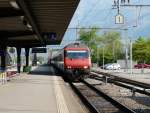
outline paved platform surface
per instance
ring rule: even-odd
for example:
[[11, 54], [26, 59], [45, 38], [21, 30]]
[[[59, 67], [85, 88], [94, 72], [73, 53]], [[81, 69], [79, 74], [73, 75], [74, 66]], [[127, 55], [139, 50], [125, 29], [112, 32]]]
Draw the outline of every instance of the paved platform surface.
[[104, 69], [94, 67], [93, 70], [101, 71], [102, 72], [111, 73], [111, 74], [125, 78], [126, 78], [138, 81], [150, 84], [150, 69], [145, 69], [143, 74], [142, 72], [141, 74], [141, 69], [133, 69], [132, 71], [133, 71], [132, 75], [130, 71], [131, 71], [131, 70], [125, 70], [127, 71], [123, 70], [102, 70]]
[[[52, 68], [47, 66], [40, 66], [42, 67], [34, 68], [35, 70], [30, 74], [21, 74], [21, 75], [11, 79], [11, 81], [4, 85], [0, 85], [0, 113], [88, 113], [88, 112], [70, 88], [63, 80], [60, 76], [56, 76]], [[52, 71], [50, 73], [49, 69], [50, 70]], [[43, 76], [42, 74], [43, 71]]]

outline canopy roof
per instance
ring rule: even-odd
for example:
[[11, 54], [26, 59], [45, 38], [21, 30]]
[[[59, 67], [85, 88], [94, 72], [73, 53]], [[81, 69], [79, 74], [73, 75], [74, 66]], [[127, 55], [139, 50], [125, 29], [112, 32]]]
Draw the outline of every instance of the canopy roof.
[[32, 47], [48, 45], [53, 44], [60, 44], [61, 41], [67, 28], [76, 9], [78, 5], [79, 1], [80, 0], [0, 0], [0, 43], [2, 44], [6, 44], [7, 46], [28, 47]]

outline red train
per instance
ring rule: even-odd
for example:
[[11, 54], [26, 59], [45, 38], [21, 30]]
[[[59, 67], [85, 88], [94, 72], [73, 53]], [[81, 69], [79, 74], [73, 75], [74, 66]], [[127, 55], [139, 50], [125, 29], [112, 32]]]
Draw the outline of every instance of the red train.
[[83, 78], [90, 73], [91, 63], [90, 51], [89, 48], [85, 45], [81, 43], [73, 43], [71, 44], [70, 44], [66, 46], [59, 52], [52, 57], [51, 62], [52, 64], [56, 64], [54, 65], [56, 66], [60, 69], [66, 72], [69, 72], [70, 73], [68, 78], [72, 79], [73, 80], [81, 78]]

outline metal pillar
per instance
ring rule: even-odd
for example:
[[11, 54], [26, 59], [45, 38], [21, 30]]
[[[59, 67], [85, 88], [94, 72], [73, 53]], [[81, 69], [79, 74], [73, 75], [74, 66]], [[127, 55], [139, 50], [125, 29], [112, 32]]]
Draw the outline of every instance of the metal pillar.
[[1, 70], [4, 71], [5, 71], [6, 67], [6, 46], [1, 46], [0, 49], [1, 61]]
[[25, 53], [26, 57], [26, 67], [29, 66], [29, 52], [30, 48], [25, 48], [25, 51], [26, 55]]
[[21, 48], [19, 46], [17, 49], [17, 69], [18, 73], [20, 73], [21, 65]]
[[33, 56], [33, 60], [32, 64], [33, 66], [37, 66], [37, 53], [34, 53]]

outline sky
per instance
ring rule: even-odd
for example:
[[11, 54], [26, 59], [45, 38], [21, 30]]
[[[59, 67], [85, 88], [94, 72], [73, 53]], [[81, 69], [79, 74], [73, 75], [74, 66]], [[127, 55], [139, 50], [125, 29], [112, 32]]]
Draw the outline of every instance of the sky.
[[[117, 14], [117, 10], [115, 9], [113, 9], [113, 1], [115, 0], [80, 0], [80, 2], [76, 11], [72, 19], [64, 36], [61, 45], [56, 45], [46, 46], [49, 48], [53, 48], [57, 49], [62, 48], [69, 43], [75, 42], [75, 41], [79, 36], [78, 31], [74, 29], [70, 29], [70, 28], [83, 27], [89, 27], [96, 26], [102, 28], [126, 28], [129, 30], [125, 32], [126, 31], [116, 30], [122, 34], [123, 41], [124, 39], [125, 41], [127, 36], [129, 40], [130, 39], [135, 40], [140, 36], [146, 37], [144, 38], [150, 37], [150, 33], [149, 29], [150, 25], [150, 7], [135, 8], [135, 7], [130, 8], [128, 7], [122, 7], [120, 8], [120, 12], [125, 18], [125, 23], [122, 25], [115, 24], [115, 17]], [[129, 0], [132, 2], [129, 4], [145, 4], [150, 5], [150, 0]], [[111, 30], [103, 30], [103, 29], [99, 31], [102, 33], [109, 31]], [[44, 55], [43, 54], [38, 54], [38, 55], [42, 56]], [[43, 56], [49, 56], [48, 55], [48, 52], [46, 55]]]
[[[119, 24], [121, 25], [115, 24], [115, 17], [117, 14], [117, 9], [113, 9], [113, 4], [114, 0], [80, 0], [80, 2], [77, 9], [63, 38], [61, 45], [62, 48], [62, 46], [75, 41], [79, 36], [78, 31], [74, 29], [70, 29], [72, 28], [81, 27], [90, 27], [94, 26], [102, 28], [126, 28], [128, 29], [126, 32], [122, 30], [116, 30], [122, 34], [122, 38], [127, 37], [133, 40], [135, 40], [140, 36], [146, 37], [150, 37], [149, 26], [150, 28], [150, 7], [141, 7], [143, 8], [137, 7], [139, 8], [133, 7], [121, 7], [120, 10], [120, 14], [122, 14], [124, 16], [125, 20], [124, 24]], [[150, 4], [150, 0], [129, 0], [131, 1], [130, 4], [148, 4], [146, 5]], [[99, 31], [103, 33], [103, 32], [110, 31], [110, 30], [103, 29]]]

